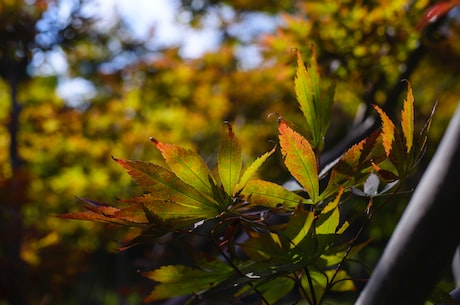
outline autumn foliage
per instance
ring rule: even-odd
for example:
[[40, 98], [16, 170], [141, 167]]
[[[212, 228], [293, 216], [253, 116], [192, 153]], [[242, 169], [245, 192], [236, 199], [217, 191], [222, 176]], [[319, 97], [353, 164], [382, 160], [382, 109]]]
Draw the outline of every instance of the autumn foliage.
[[[374, 198], [383, 195], [395, 195], [401, 184], [421, 158], [425, 149], [429, 121], [420, 133], [414, 135], [414, 100], [410, 83], [402, 109], [400, 127], [395, 125], [380, 107], [374, 106], [381, 119], [381, 128], [350, 148], [324, 172], [320, 172], [319, 160], [329, 122], [334, 95], [333, 85], [325, 92], [320, 91], [320, 78], [314, 50], [307, 70], [300, 54], [297, 50], [297, 71], [295, 81], [295, 91], [300, 108], [304, 115], [308, 135], [302, 135], [285, 118], [278, 116], [279, 143], [271, 150], [245, 166], [242, 155], [242, 147], [230, 123], [226, 122], [217, 157], [217, 169], [210, 169], [204, 160], [192, 150], [151, 138], [152, 142], [164, 158], [167, 168], [153, 163], [113, 158], [143, 190], [143, 194], [130, 199], [122, 199], [114, 206], [82, 198], [86, 211], [64, 214], [59, 217], [102, 222], [130, 228], [129, 236], [124, 242], [122, 249], [144, 242], [151, 242], [167, 233], [204, 236], [214, 250], [206, 255], [196, 248], [194, 266], [167, 265], [143, 274], [158, 283], [145, 301], [159, 300], [182, 295], [190, 295], [190, 301], [210, 300], [217, 291], [223, 291], [226, 299], [236, 301], [250, 300], [254, 295], [265, 304], [272, 304], [288, 296], [293, 291], [310, 304], [322, 304], [328, 293], [355, 290], [354, 280], [344, 267], [365, 244], [357, 242], [365, 222], [357, 232], [346, 234], [355, 218], [345, 219], [341, 212], [351, 195], [368, 197], [368, 204], [362, 212], [367, 223], [388, 200], [373, 205]], [[257, 178], [257, 171], [269, 157], [273, 157], [278, 145], [286, 168], [300, 186], [298, 191], [290, 190], [278, 184]], [[327, 181], [322, 188], [321, 180]]]
[[[459, 99], [460, 26], [457, 0], [337, 1], [259, 1], [241, 0], [177, 1], [177, 20], [186, 35], [195, 31], [215, 31], [216, 45], [193, 58], [186, 56], [182, 44], [161, 45], [161, 26], [141, 29], [147, 34], [139, 37], [122, 11], [109, 16], [92, 0], [21, 0], [0, 2], [0, 303], [9, 305], [56, 304], [139, 304], [144, 296], [158, 304], [179, 294], [193, 303], [240, 302], [352, 304], [372, 276], [372, 271], [433, 154]], [[453, 289], [450, 272], [446, 271], [449, 285], [439, 282], [445, 296]], [[148, 1], [153, 9], [145, 14], [157, 12], [157, 1]], [[431, 127], [431, 117], [436, 100], [436, 115]], [[449, 303], [438, 298], [432, 303]]]

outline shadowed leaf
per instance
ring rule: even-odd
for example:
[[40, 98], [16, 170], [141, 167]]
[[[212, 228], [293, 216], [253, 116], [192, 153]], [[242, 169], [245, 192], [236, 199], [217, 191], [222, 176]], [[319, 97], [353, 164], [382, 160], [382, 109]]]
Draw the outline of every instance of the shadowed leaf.
[[315, 216], [315, 212], [305, 209], [304, 205], [299, 204], [296, 208], [294, 213], [290, 219], [283, 233], [285, 233], [288, 238], [290, 242], [290, 247], [292, 248], [296, 246], [302, 242], [308, 235], [312, 226]]
[[233, 268], [220, 261], [217, 260], [212, 262], [208, 262], [200, 264], [202, 270], [180, 265], [174, 265], [164, 266], [154, 271], [142, 273], [144, 276], [159, 283], [145, 300], [147, 302], [165, 299], [176, 296], [192, 294], [198, 294], [217, 285], [224, 280], [228, 278], [235, 272]]
[[203, 209], [199, 207], [194, 206], [184, 205], [179, 202], [176, 202], [160, 198], [152, 194], [148, 193], [131, 199], [123, 200], [123, 202], [127, 202], [133, 204], [139, 205], [145, 208], [150, 212], [159, 217], [166, 220], [177, 219], [187, 219], [191, 222], [197, 221], [202, 219], [209, 218], [215, 216], [216, 212], [208, 209]]

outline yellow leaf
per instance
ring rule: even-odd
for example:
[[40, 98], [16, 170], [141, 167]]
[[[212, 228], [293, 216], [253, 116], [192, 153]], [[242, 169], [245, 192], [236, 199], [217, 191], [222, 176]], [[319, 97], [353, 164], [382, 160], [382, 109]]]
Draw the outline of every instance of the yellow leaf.
[[409, 82], [407, 82], [408, 86], [407, 98], [404, 101], [403, 109], [401, 113], [401, 125], [405, 141], [406, 147], [406, 152], [409, 153], [411, 149], [413, 144], [414, 122], [414, 98], [412, 93], [412, 89]]
[[394, 130], [395, 128], [393, 123], [388, 116], [379, 106], [375, 105], [374, 106], [374, 107], [379, 114], [382, 122], [382, 135], [381, 133], [384, 148], [385, 150], [386, 155], [389, 156], [392, 148], [392, 144], [394, 140]]

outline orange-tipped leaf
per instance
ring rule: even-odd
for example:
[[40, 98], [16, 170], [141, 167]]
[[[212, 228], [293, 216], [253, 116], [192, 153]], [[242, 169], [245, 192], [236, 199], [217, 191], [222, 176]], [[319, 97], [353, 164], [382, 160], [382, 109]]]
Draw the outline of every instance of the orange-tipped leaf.
[[302, 136], [290, 128], [283, 119], [280, 119], [278, 130], [280, 134], [279, 136], [281, 149], [284, 159], [285, 164], [292, 175], [304, 188], [314, 203], [318, 197], [319, 193], [319, 187], [316, 157], [309, 142]]
[[393, 123], [388, 116], [379, 106], [375, 105], [374, 106], [374, 107], [379, 114], [381, 119], [382, 125], [382, 135], [381, 133], [384, 148], [385, 150], [386, 155], [389, 156], [392, 149], [393, 142], [395, 138], [395, 128]]
[[212, 187], [210, 183], [210, 179], [213, 179], [208, 167], [203, 159], [195, 152], [191, 150], [183, 148], [177, 145], [163, 143], [151, 138], [151, 140], [161, 152], [163, 157], [170, 168], [175, 174], [178, 177], [183, 181], [193, 187], [197, 190], [210, 196], [212, 196]]

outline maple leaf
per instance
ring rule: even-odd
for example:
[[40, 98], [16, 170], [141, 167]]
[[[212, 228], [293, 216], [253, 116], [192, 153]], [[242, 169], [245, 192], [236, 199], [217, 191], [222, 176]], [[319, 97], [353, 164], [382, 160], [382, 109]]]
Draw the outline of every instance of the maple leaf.
[[279, 125], [278, 129], [280, 133], [279, 137], [280, 141], [281, 150], [284, 158], [285, 164], [292, 175], [305, 189], [313, 202], [315, 204], [319, 194], [319, 184], [316, 157], [309, 142], [302, 136], [290, 128], [281, 117], [279, 120]]
[[395, 138], [395, 127], [393, 123], [386, 113], [378, 106], [377, 105], [373, 105], [374, 109], [379, 113], [382, 123], [382, 140], [386, 155], [389, 156], [393, 146], [393, 142]]
[[224, 189], [228, 194], [233, 195], [236, 186], [240, 178], [240, 174], [242, 167], [242, 155], [241, 146], [233, 131], [232, 127], [227, 121], [226, 124], [228, 131], [224, 136], [221, 143], [218, 155], [218, 170], [222, 185]]
[[404, 138], [406, 146], [406, 153], [410, 153], [413, 144], [414, 124], [414, 99], [409, 81], [407, 81], [408, 88], [407, 97], [404, 101], [403, 108], [401, 115], [401, 125]]
[[297, 70], [295, 80], [295, 92], [300, 108], [304, 115], [311, 137], [311, 145], [315, 148], [322, 149], [326, 132], [330, 122], [331, 108], [333, 102], [335, 87], [331, 85], [326, 95], [321, 96], [320, 91], [320, 77], [316, 57], [316, 52], [314, 46], [312, 46], [312, 54], [309, 68], [307, 69], [302, 59], [301, 53], [297, 49]]

